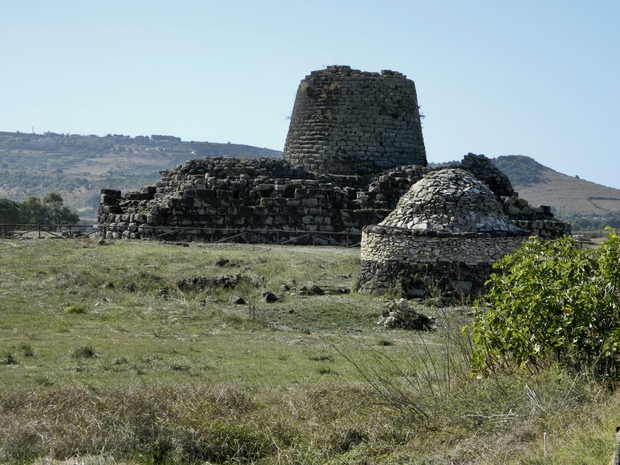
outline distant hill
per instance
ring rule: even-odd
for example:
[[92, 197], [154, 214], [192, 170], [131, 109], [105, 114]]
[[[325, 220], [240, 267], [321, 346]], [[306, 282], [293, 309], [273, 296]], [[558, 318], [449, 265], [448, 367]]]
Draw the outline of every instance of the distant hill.
[[537, 162], [530, 157], [519, 155], [511, 155], [494, 158], [493, 163], [508, 176], [520, 197], [535, 205], [551, 205], [561, 213], [567, 214], [594, 215], [603, 215], [611, 213], [620, 213], [620, 190], [608, 187], [560, 173]]
[[498, 168], [507, 174], [520, 197], [535, 205], [550, 205], [558, 219], [570, 222], [573, 226], [573, 232], [586, 231], [599, 231], [608, 226], [620, 229], [620, 190], [608, 187], [560, 173], [537, 162], [529, 157], [518, 155], [501, 156], [493, 160]]
[[22, 201], [31, 196], [43, 197], [50, 192], [58, 192], [63, 198], [66, 205], [78, 211], [82, 218], [95, 220], [99, 201], [99, 193], [102, 188], [118, 189], [124, 191], [137, 190], [146, 185], [152, 184], [160, 179], [159, 171], [170, 168], [187, 160], [209, 156], [252, 157], [280, 157], [282, 152], [265, 148], [237, 144], [185, 141], [173, 136], [161, 135], [142, 136], [108, 135], [104, 137], [50, 133], [36, 134], [13, 132], [0, 132], [0, 198]]
[[[58, 192], [63, 198], [66, 205], [78, 211], [83, 219], [96, 220], [100, 189], [105, 188], [132, 191], [160, 180], [159, 171], [173, 167], [187, 160], [209, 156], [252, 157], [282, 157], [281, 151], [238, 144], [186, 141], [174, 136], [158, 135], [129, 137], [124, 135], [89, 136], [50, 133], [34, 134], [14, 132], [0, 132], [0, 198], [22, 201], [31, 196], [42, 198], [50, 192]], [[576, 217], [620, 218], [620, 190], [607, 187], [559, 173], [526, 156], [511, 155], [497, 157], [493, 162], [508, 176], [519, 195], [534, 205], [552, 205], [558, 217], [573, 222]]]

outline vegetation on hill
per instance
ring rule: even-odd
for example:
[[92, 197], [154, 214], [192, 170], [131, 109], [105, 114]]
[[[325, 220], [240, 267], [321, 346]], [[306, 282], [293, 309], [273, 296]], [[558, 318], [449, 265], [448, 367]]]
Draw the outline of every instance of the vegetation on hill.
[[581, 179], [576, 176], [567, 176], [542, 165], [529, 157], [512, 155], [499, 157], [493, 160], [498, 168], [507, 174], [516, 191], [525, 199], [535, 205], [551, 205], [556, 218], [571, 223], [575, 232], [588, 232], [601, 231], [608, 226], [615, 228], [620, 227], [620, 190], [603, 186]]
[[159, 180], [159, 171], [191, 159], [207, 156], [261, 157], [280, 157], [282, 152], [244, 145], [189, 141], [185, 142], [174, 136], [157, 135], [132, 137], [123, 135], [89, 136], [51, 133], [36, 134], [0, 132], [0, 197], [22, 202], [31, 196], [42, 197], [51, 191], [58, 192], [65, 200], [68, 206], [78, 211], [84, 218], [95, 220], [97, 216], [98, 199], [100, 190], [105, 188], [126, 191], [138, 190]]
[[237, 144], [224, 143], [198, 142], [194, 141], [184, 142], [179, 137], [159, 135], [133, 137], [120, 134], [102, 136], [90, 135], [62, 134], [49, 132], [42, 134], [11, 132], [0, 132], [0, 150], [15, 151], [34, 151], [57, 154], [69, 154], [79, 157], [97, 157], [104, 154], [126, 152], [134, 153], [148, 148], [164, 152], [172, 152], [180, 148], [187, 151], [198, 151], [200, 156], [226, 155], [231, 156], [256, 157], [264, 156], [272, 157], [281, 155], [281, 152], [269, 149]]
[[532, 159], [534, 158], [518, 155], [511, 156], [499, 156], [492, 161], [503, 173], [507, 175], [513, 184], [526, 185], [536, 184], [545, 182], [544, 173], [550, 169]]
[[75, 225], [80, 221], [78, 214], [65, 206], [61, 195], [57, 193], [53, 192], [46, 195], [42, 200], [35, 196], [32, 196], [22, 203], [20, 203], [7, 199], [0, 199], [0, 224], [19, 225], [66, 225], [64, 224]]
[[603, 231], [605, 228], [610, 227], [616, 229], [620, 229], [620, 212], [607, 212], [603, 214], [585, 214], [567, 211], [568, 210], [561, 208], [563, 209], [555, 209], [555, 216], [559, 219], [571, 223], [574, 232]]

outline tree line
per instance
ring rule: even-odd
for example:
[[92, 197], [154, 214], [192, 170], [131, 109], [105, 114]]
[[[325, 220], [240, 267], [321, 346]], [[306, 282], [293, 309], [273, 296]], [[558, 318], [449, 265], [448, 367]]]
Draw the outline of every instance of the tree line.
[[46, 195], [42, 200], [38, 197], [34, 196], [29, 197], [22, 203], [7, 199], [0, 199], [0, 224], [35, 224], [44, 225], [77, 224], [80, 220], [79, 216], [76, 212], [65, 206], [61, 195], [57, 193], [53, 192]]

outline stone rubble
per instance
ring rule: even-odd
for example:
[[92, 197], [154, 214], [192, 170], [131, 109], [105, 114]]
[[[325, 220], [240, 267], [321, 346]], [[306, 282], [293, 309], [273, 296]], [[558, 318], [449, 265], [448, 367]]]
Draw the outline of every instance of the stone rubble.
[[378, 324], [388, 329], [427, 330], [432, 330], [434, 325], [434, 320], [424, 315], [417, 313], [414, 309], [410, 308], [406, 299], [401, 298], [398, 302], [394, 301], [390, 301], [383, 312]]

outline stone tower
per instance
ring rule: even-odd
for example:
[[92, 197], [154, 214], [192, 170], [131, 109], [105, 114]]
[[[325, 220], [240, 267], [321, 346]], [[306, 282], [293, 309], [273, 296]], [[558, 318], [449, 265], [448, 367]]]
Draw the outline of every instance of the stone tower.
[[415, 84], [401, 73], [385, 70], [380, 73], [364, 72], [352, 69], [348, 66], [330, 66], [326, 69], [313, 72], [302, 81], [298, 89], [284, 151], [284, 159], [295, 165], [301, 165], [311, 172], [325, 174], [358, 175], [374, 174], [390, 168], [406, 165], [427, 165], [426, 156]]

